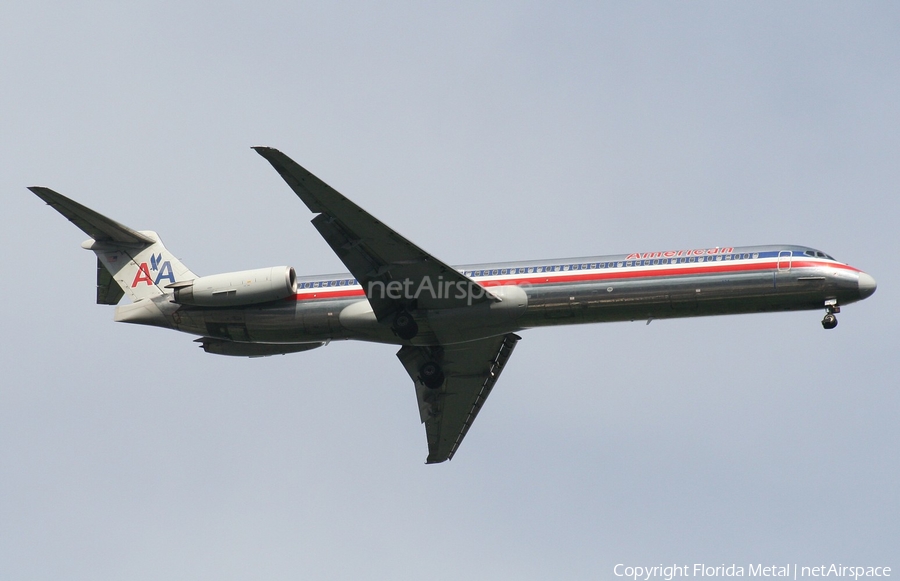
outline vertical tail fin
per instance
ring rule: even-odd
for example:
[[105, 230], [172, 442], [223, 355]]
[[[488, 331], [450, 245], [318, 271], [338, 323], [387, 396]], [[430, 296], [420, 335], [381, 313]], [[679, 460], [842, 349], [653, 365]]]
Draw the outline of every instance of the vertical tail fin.
[[[152, 243], [139, 246], [129, 246], [93, 240], [86, 241], [82, 246], [95, 252], [98, 259], [98, 266], [102, 265], [109, 275], [102, 275], [98, 268], [98, 304], [104, 283], [106, 289], [112, 289], [112, 281], [120, 288], [119, 299], [124, 292], [133, 301], [165, 294], [172, 294], [173, 290], [165, 289], [166, 285], [196, 278], [196, 275], [192, 272], [167, 250], [155, 232], [141, 230], [140, 234], [152, 239]], [[108, 290], [106, 298], [110, 298]]]
[[125, 293], [133, 301], [172, 293], [164, 286], [197, 277], [167, 250], [155, 232], [149, 231], [137, 231], [112, 220], [48, 188], [30, 186], [30, 190], [92, 238], [83, 243], [82, 247], [94, 251], [98, 258], [97, 281], [97, 303], [102, 304], [116, 304]]

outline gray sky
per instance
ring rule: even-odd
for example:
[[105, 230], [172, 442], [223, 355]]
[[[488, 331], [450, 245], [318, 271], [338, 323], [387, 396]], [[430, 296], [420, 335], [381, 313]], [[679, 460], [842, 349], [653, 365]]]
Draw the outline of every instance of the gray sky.
[[[900, 437], [896, 329], [900, 81], [900, 11], [894, 3], [459, 3], [311, 5], [264, 1], [203, 3], [8, 2], [0, 6], [0, 165], [4, 340], [0, 365], [0, 579], [608, 579], [615, 565], [780, 563], [900, 566]], [[112, 308], [94, 305], [94, 256], [78, 247], [84, 236], [24, 188], [46, 185], [136, 229], [154, 229], [186, 264], [201, 275], [288, 263], [307, 275], [343, 269], [309, 222], [310, 214], [267, 163], [249, 149], [253, 144], [277, 147], [428, 251], [452, 264], [727, 245], [795, 243], [816, 247], [873, 274], [880, 288], [870, 300], [845, 308], [836, 331], [824, 332], [817, 312], [567, 327], [528, 331], [454, 461], [426, 467], [426, 444], [411, 383], [389, 346], [339, 342], [310, 353], [251, 360], [206, 355], [184, 334], [112, 323]]]

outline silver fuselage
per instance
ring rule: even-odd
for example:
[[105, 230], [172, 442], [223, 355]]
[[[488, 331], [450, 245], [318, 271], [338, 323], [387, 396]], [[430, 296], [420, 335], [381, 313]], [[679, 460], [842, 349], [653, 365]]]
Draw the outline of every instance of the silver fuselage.
[[[874, 290], [874, 279], [861, 271], [810, 248], [798, 246], [759, 246], [751, 247], [686, 250], [552, 260], [460, 266], [456, 269], [490, 291], [510, 285], [520, 288], [518, 303], [501, 312], [460, 309], [457, 333], [449, 341], [462, 342], [541, 326], [765, 312], [823, 309], [827, 303], [843, 305], [868, 297]], [[158, 303], [161, 316], [120, 315], [119, 320], [167, 327], [193, 334], [242, 342], [298, 343], [353, 339], [396, 344], [435, 345], [435, 338], [426, 331], [429, 319], [440, 316], [443, 324], [454, 321], [454, 312], [414, 311], [425, 331], [408, 341], [400, 340], [386, 323], [374, 320], [363, 288], [348, 274], [299, 277], [296, 297], [247, 307], [206, 308], [177, 305], [168, 296]]]

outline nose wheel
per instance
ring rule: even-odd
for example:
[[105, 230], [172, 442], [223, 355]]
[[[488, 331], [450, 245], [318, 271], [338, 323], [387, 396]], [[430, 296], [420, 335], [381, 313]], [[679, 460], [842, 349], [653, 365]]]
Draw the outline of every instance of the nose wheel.
[[827, 312], [822, 321], [822, 325], [824, 329], [833, 329], [838, 325], [838, 321], [835, 315], [840, 312], [840, 308], [837, 304], [836, 300], [826, 301], [826, 308]]

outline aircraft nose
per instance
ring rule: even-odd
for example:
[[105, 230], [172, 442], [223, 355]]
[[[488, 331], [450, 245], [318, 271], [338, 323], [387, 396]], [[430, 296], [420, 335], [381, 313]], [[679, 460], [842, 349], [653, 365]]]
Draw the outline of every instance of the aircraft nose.
[[865, 299], [872, 295], [875, 291], [877, 287], [877, 284], [874, 278], [870, 275], [861, 271], [859, 274], [858, 285], [860, 299]]

